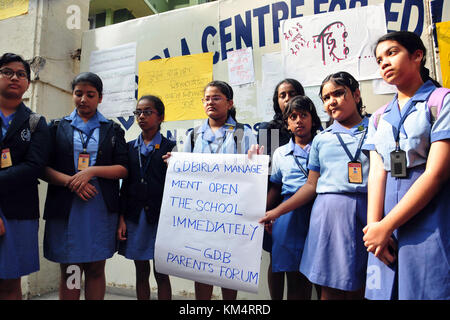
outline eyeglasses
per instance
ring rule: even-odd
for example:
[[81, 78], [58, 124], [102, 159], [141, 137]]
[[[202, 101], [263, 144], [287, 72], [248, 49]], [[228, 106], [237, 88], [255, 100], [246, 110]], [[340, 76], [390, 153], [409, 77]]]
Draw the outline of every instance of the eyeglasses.
[[215, 103], [220, 101], [226, 98], [219, 96], [213, 96], [211, 97], [202, 98], [202, 102], [205, 103], [211, 102], [210, 101]]
[[24, 71], [22, 70], [14, 71], [8, 68], [3, 68], [5, 69], [0, 69], [0, 74], [1, 74], [7, 78], [12, 79], [12, 78], [14, 75], [15, 74], [17, 78], [21, 80], [28, 79], [28, 74]]
[[136, 110], [132, 112], [134, 113], [133, 114], [138, 117], [142, 114], [145, 116], [150, 116], [154, 113], [156, 112], [152, 110]]

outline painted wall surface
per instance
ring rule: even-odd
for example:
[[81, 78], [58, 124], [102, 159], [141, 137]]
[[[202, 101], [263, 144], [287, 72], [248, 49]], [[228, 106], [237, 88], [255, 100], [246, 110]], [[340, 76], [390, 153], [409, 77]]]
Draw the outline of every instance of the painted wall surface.
[[[32, 81], [28, 90], [24, 96], [24, 101], [32, 110], [45, 116], [47, 120], [68, 114], [73, 109], [70, 83], [75, 75], [79, 73], [80, 62], [71, 58], [71, 53], [80, 48], [82, 32], [89, 29], [88, 19], [89, 0], [30, 0], [27, 14], [7, 19], [0, 20], [0, 55], [9, 52], [20, 54], [26, 60], [40, 57], [42, 67], [32, 73]], [[59, 266], [43, 258], [43, 251], [42, 247], [45, 223], [41, 218], [39, 233], [40, 271], [22, 278], [22, 292], [25, 297], [33, 296], [51, 291], [57, 290], [59, 283]], [[45, 182], [40, 181], [39, 192], [41, 214], [43, 210], [47, 187]]]

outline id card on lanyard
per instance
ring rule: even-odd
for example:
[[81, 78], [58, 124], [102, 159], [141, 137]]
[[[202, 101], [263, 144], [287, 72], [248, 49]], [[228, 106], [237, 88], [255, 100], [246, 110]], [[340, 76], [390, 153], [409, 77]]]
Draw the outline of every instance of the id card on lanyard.
[[348, 163], [348, 179], [349, 183], [358, 184], [363, 184], [362, 165], [358, 160], [361, 150], [364, 139], [368, 129], [363, 129], [363, 133], [358, 145], [356, 152], [354, 156], [352, 156], [348, 148], [345, 144], [342, 138], [339, 133], [336, 133], [338, 139], [341, 145], [348, 156], [350, 160]]
[[390, 153], [391, 175], [392, 177], [401, 178], [407, 178], [407, 161], [406, 152], [400, 149], [400, 131], [403, 124], [407, 117], [412, 106], [412, 102], [405, 111], [404, 115], [401, 118], [397, 128], [393, 127], [393, 133], [396, 145], [396, 149]]
[[1, 154], [1, 168], [5, 168], [13, 166], [12, 165], [12, 161], [11, 157], [10, 150], [9, 148], [4, 148], [6, 149], [2, 149]]
[[87, 136], [86, 140], [85, 141], [81, 131], [77, 129], [77, 130], [79, 134], [83, 149], [83, 151], [79, 154], [78, 159], [78, 170], [80, 171], [88, 168], [90, 164], [90, 155], [87, 151], [87, 147], [90, 139], [91, 139], [93, 132], [94, 134], [95, 129], [91, 130]]

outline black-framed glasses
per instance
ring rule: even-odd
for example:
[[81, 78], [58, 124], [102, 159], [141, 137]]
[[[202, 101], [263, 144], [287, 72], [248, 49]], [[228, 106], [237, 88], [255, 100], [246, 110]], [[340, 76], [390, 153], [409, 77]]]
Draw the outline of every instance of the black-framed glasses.
[[156, 112], [152, 110], [136, 110], [132, 112], [134, 113], [133, 114], [137, 117], [141, 116], [142, 113], [145, 116], [150, 116], [154, 113]]
[[3, 68], [5, 69], [0, 69], [0, 74], [10, 79], [12, 79], [12, 78], [14, 75], [15, 74], [17, 78], [21, 80], [28, 79], [28, 74], [24, 71], [23, 70], [13, 71], [14, 70], [7, 68]]

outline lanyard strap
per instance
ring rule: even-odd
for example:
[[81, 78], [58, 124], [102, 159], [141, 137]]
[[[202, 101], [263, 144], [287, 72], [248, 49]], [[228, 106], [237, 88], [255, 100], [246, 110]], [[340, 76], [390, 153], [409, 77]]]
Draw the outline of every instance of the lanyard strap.
[[143, 167], [142, 158], [142, 156], [140, 151], [141, 147], [141, 144], [139, 144], [138, 147], [138, 155], [140, 171], [141, 179], [141, 183], [144, 183], [145, 181], [145, 173], [147, 170], [150, 164], [152, 156], [155, 150], [155, 148], [153, 149], [147, 157]]
[[208, 146], [210, 150], [211, 153], [217, 153], [215, 154], [219, 153], [220, 149], [223, 145], [227, 137], [227, 132], [225, 132], [225, 133], [222, 137], [222, 141], [217, 146], [217, 148], [215, 152], [213, 151], [211, 145], [213, 143], [208, 141]]
[[87, 136], [86, 141], [85, 141], [81, 130], [77, 129], [77, 130], [79, 134], [80, 138], [83, 148], [83, 152], [85, 153], [87, 152], [87, 148], [89, 141], [91, 138], [95, 130], [96, 129], [92, 129]]
[[363, 134], [359, 142], [356, 152], [354, 156], [352, 156], [350, 152], [339, 133], [336, 133], [338, 139], [341, 145], [347, 154], [350, 160], [350, 161], [355, 162], [359, 157], [364, 139], [367, 131], [367, 129], [366, 128], [363, 132]]
[[2, 147], [3, 139], [4, 138], [3, 135], [3, 120], [0, 116], [0, 147]]
[[[11, 119], [10, 122], [6, 121], [2, 114], [2, 116], [0, 118], [0, 144], [4, 143], [3, 142], [4, 137], [5, 139], [6, 133], [7, 133], [10, 126]], [[5, 131], [5, 136], [3, 136], [3, 126], [6, 130]]]
[[304, 168], [301, 164], [297, 158], [293, 153], [292, 155], [296, 163], [299, 168], [303, 173], [307, 178], [308, 176], [308, 171], [304, 169]]
[[[413, 105], [411, 102], [410, 104], [406, 110], [405, 111], [404, 115], [402, 116], [401, 117], [398, 125], [397, 128], [393, 127], [393, 133], [396, 145], [396, 151], [400, 150], [399, 149], [400, 131], [403, 124], [409, 114], [409, 112]], [[408, 102], [409, 104], [409, 101]]]

